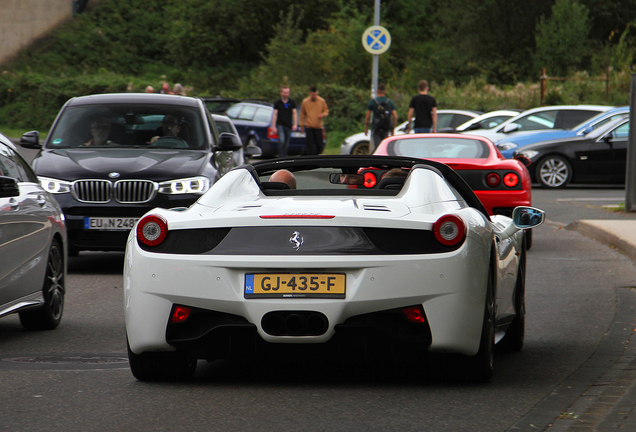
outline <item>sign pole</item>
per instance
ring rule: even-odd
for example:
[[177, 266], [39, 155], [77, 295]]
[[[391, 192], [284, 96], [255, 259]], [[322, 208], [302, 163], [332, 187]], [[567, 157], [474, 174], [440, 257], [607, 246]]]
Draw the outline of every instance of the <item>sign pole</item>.
[[[379, 54], [373, 54], [372, 63], [372, 79], [371, 98], [375, 98], [377, 95], [378, 75], [379, 71]], [[374, 26], [380, 26], [380, 4], [381, 0], [375, 0], [374, 13]]]
[[632, 74], [631, 79], [630, 108], [630, 124], [627, 154], [626, 181], [626, 190], [625, 211], [636, 211], [636, 74]]

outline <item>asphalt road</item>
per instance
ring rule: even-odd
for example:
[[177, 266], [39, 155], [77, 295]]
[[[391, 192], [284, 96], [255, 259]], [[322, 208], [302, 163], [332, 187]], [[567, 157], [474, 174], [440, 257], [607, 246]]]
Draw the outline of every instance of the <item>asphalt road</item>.
[[228, 362], [200, 363], [192, 383], [140, 383], [133, 378], [126, 364], [121, 275], [123, 253], [83, 253], [69, 262], [65, 319], [57, 330], [39, 333], [23, 331], [16, 316], [0, 319], [0, 429], [14, 431], [111, 431], [118, 430], [300, 431], [415, 430], [454, 431], [505, 431], [535, 423], [526, 430], [542, 430], [560, 409], [566, 409], [576, 395], [564, 392], [555, 398], [554, 390], [575, 388], [596, 372], [581, 367], [596, 351], [615, 319], [622, 303], [632, 301], [626, 287], [636, 286], [636, 270], [633, 263], [614, 250], [563, 228], [573, 218], [615, 217], [598, 206], [620, 200], [623, 189], [599, 189], [535, 190], [534, 204], [547, 209], [549, 222], [535, 231], [534, 245], [528, 256], [526, 348], [519, 354], [497, 353], [495, 379], [485, 386], [448, 381], [443, 368], [429, 372], [402, 365], [358, 364], [339, 367], [312, 365], [297, 359], [294, 363], [239, 365]]

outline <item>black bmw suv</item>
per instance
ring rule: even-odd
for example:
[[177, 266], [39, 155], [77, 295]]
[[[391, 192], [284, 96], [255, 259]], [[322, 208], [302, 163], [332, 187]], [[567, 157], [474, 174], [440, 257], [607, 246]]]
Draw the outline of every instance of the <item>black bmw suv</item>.
[[187, 207], [197, 200], [215, 181], [232, 168], [244, 164], [243, 147], [236, 134], [220, 133], [202, 99], [170, 95], [150, 94], [106, 94], [79, 97], [69, 100], [60, 111], [43, 146], [39, 142], [39, 133], [35, 131], [26, 133], [19, 143], [24, 147], [41, 149], [33, 161], [33, 167], [43, 187], [55, 196], [65, 214], [68, 231], [69, 254], [73, 255], [82, 250], [124, 251], [129, 231], [143, 214], [156, 207], [172, 208]]

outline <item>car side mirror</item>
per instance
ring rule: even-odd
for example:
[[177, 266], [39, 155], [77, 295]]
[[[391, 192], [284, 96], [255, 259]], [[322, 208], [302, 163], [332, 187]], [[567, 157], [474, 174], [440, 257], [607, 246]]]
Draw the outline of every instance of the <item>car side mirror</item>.
[[482, 129], [482, 127], [480, 123], [478, 122], [476, 123], [474, 123], [467, 127], [465, 130], [469, 131], [474, 130]]
[[239, 150], [243, 148], [243, 146], [239, 138], [234, 134], [226, 132], [222, 132], [219, 137], [219, 145], [214, 148], [214, 151], [234, 151]]
[[507, 125], [506, 125], [503, 130], [504, 133], [510, 133], [519, 130], [520, 126], [520, 125], [516, 123], [512, 123]]
[[524, 229], [532, 228], [540, 225], [544, 222], [545, 218], [545, 211], [536, 208], [520, 206], [515, 208], [512, 215], [513, 223], [517, 228]]
[[262, 156], [262, 150], [260, 147], [253, 145], [248, 145], [244, 150], [246, 155], [250, 157], [258, 157]]
[[39, 131], [32, 131], [24, 133], [19, 142], [19, 145], [25, 148], [38, 149], [42, 148], [42, 146], [39, 142]]
[[17, 180], [15, 178], [3, 176], [0, 176], [0, 198], [16, 197], [20, 194]]
[[514, 209], [512, 215], [512, 222], [505, 229], [502, 234], [509, 237], [516, 233], [517, 231], [536, 227], [542, 224], [545, 219], [545, 211], [536, 208], [523, 206], [519, 206]]

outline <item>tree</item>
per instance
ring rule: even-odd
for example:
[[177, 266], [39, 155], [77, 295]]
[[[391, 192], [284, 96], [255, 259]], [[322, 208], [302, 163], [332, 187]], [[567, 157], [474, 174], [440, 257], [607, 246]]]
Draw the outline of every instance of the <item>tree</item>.
[[575, 0], [557, 0], [552, 9], [552, 16], [548, 18], [542, 16], [537, 24], [536, 33], [536, 49], [535, 60], [538, 69], [545, 67], [551, 75], [566, 76], [568, 72], [581, 66], [588, 51], [590, 26], [589, 13], [588, 9]]

